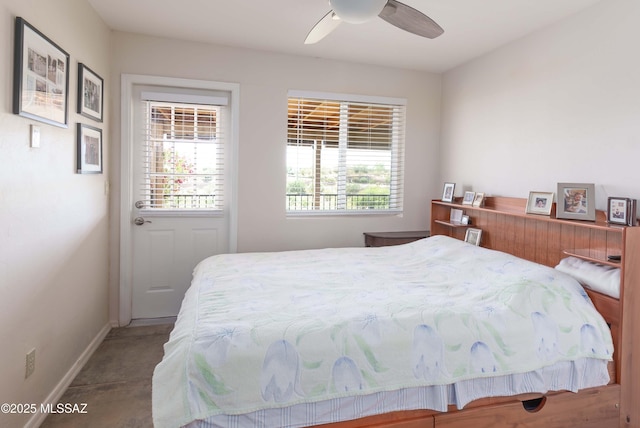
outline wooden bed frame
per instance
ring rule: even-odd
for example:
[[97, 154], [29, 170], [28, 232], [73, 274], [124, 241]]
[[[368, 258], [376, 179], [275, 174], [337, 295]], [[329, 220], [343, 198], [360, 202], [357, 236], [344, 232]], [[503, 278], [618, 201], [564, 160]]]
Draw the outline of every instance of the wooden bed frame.
[[[609, 226], [606, 221], [606, 213], [598, 211], [596, 222], [555, 219], [555, 206], [550, 216], [526, 214], [526, 198], [486, 197], [484, 207], [463, 206], [458, 198], [452, 203], [433, 200], [431, 206], [431, 235], [446, 235], [464, 240], [466, 228], [471, 227], [482, 229], [482, 246], [512, 254], [522, 258], [553, 267], [563, 258], [571, 255], [595, 262], [621, 267], [621, 297], [616, 299], [588, 290], [590, 297], [611, 328], [615, 348], [614, 361], [610, 366], [611, 380], [610, 385], [582, 390], [578, 393], [558, 392], [476, 400], [460, 411], [452, 407], [447, 413], [424, 410], [397, 412], [321, 426], [335, 428], [469, 428], [530, 427], [553, 428], [579, 427], [584, 428], [640, 428], [640, 334], [633, 332], [633, 325], [640, 329], [640, 277], [640, 227]], [[471, 219], [471, 225], [451, 224], [450, 219], [451, 208], [462, 209]], [[607, 255], [621, 255], [621, 262], [607, 261]]]

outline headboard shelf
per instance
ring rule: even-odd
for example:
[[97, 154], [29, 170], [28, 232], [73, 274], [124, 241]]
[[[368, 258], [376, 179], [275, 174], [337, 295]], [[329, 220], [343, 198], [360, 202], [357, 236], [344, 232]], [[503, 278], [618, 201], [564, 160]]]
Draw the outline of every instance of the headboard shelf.
[[[464, 240], [465, 227], [455, 227], [449, 223], [451, 208], [461, 209], [471, 218], [469, 226], [482, 229], [482, 246], [512, 254], [521, 258], [554, 267], [565, 257], [569, 255], [610, 266], [621, 267], [620, 300], [594, 292], [588, 291], [594, 304], [610, 325], [616, 349], [614, 354], [616, 383], [620, 385], [620, 428], [640, 427], [640, 407], [636, 403], [640, 402], [640, 337], [635, 332], [640, 326], [640, 227], [609, 225], [606, 220], [606, 212], [596, 210], [596, 222], [555, 219], [555, 203], [549, 216], [526, 213], [527, 198], [486, 197], [484, 207], [461, 204], [460, 198], [456, 198], [453, 203], [434, 199], [431, 204], [431, 235], [445, 235]], [[620, 255], [620, 262], [608, 260], [609, 255]]]
[[529, 218], [544, 221], [556, 222], [559, 221], [569, 224], [577, 224], [583, 227], [616, 232], [621, 232], [624, 226], [612, 225], [607, 222], [606, 212], [602, 211], [596, 211], [596, 220], [592, 221], [561, 219], [555, 218], [556, 212], [556, 203], [553, 203], [550, 216], [526, 213], [527, 200], [522, 198], [504, 197], [484, 197], [484, 206], [480, 207], [469, 205], [462, 205], [462, 198], [454, 198], [454, 202], [446, 202], [439, 200], [432, 201], [445, 206], [465, 210], [471, 210], [481, 212], [498, 212], [524, 218]]
[[436, 223], [449, 227], [469, 227], [469, 225], [461, 223], [453, 223], [449, 221], [439, 220], [435, 220]]
[[553, 210], [550, 216], [525, 213], [527, 199], [504, 197], [487, 197], [482, 207], [432, 200], [431, 235], [442, 234], [464, 240], [465, 228], [450, 224], [450, 213], [452, 208], [461, 209], [470, 217], [470, 227], [483, 229], [481, 246], [502, 251], [552, 267], [558, 264], [565, 255], [563, 251], [574, 249], [596, 249], [603, 255], [596, 257], [599, 261], [606, 260], [607, 255], [621, 253], [624, 231], [628, 228], [606, 224], [604, 212], [598, 211], [596, 222], [556, 219]]
[[622, 252], [609, 251], [606, 249], [590, 248], [585, 249], [564, 249], [563, 253], [569, 256], [577, 257], [585, 260], [605, 265], [616, 267], [621, 267], [621, 261], [610, 260], [608, 256], [616, 255], [620, 255]]

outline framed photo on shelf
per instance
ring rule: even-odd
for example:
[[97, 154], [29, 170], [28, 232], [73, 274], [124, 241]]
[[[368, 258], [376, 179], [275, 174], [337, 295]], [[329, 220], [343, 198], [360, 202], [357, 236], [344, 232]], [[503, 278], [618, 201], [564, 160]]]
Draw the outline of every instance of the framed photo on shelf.
[[481, 229], [472, 228], [468, 228], [465, 233], [465, 242], [478, 246], [479, 246], [481, 241], [482, 231]]
[[455, 183], [447, 182], [445, 182], [443, 190], [442, 201], [445, 202], [453, 202], [455, 186]]
[[558, 201], [556, 209], [556, 218], [563, 219], [567, 219], [595, 221], [595, 186], [591, 183], [558, 183], [558, 188], [557, 193], [558, 197]]
[[463, 210], [459, 209], [452, 208], [450, 212], [450, 223], [455, 224], [461, 224], [463, 217]]
[[526, 209], [526, 214], [533, 214], [550, 215], [553, 203], [554, 193], [552, 192], [543, 192], [531, 191], [527, 202]]
[[607, 205], [607, 222], [611, 224], [634, 226], [636, 222], [636, 206], [635, 201], [629, 198], [613, 197], [609, 197]]
[[464, 205], [472, 205], [474, 201], [475, 196], [475, 192], [469, 191], [465, 191], [462, 203]]
[[461, 222], [462, 225], [469, 225], [471, 223], [471, 219], [470, 219], [469, 215], [462, 215]]
[[77, 112], [86, 117], [90, 118], [99, 122], [103, 122], [103, 110], [104, 82], [102, 78], [82, 63], [78, 63], [78, 83], [77, 106]]
[[84, 174], [100, 174], [103, 172], [102, 151], [102, 130], [82, 123], [77, 123], [77, 173]]
[[63, 128], [68, 128], [69, 67], [69, 54], [22, 18], [17, 16], [15, 24], [14, 67], [13, 100], [13, 112], [18, 115]]
[[485, 194], [482, 192], [476, 192], [474, 197], [472, 205], [475, 207], [480, 207], [484, 206], [484, 198]]

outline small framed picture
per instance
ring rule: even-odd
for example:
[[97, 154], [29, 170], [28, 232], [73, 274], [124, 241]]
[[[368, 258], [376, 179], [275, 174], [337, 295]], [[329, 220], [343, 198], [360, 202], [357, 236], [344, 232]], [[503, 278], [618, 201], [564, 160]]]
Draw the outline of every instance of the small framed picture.
[[450, 223], [455, 224], [461, 224], [463, 217], [463, 210], [459, 209], [452, 208], [450, 212]]
[[635, 225], [635, 219], [636, 215], [635, 210], [635, 204], [630, 198], [613, 197], [609, 197], [607, 207], [607, 221], [612, 224], [627, 225], [631, 226]]
[[85, 124], [77, 123], [77, 173], [84, 174], [91, 174], [89, 173], [100, 174], [103, 172], [102, 163], [102, 130]]
[[469, 225], [471, 222], [469, 215], [463, 215], [461, 219], [461, 224], [464, 225]]
[[78, 63], [78, 82], [77, 105], [77, 112], [84, 116], [95, 120], [99, 122], [103, 122], [103, 102], [104, 88], [103, 79], [82, 63]]
[[479, 246], [481, 241], [482, 231], [481, 229], [472, 228], [468, 228], [466, 231], [465, 236], [465, 242], [478, 246]]
[[527, 214], [533, 214], [550, 215], [553, 203], [554, 192], [543, 192], [531, 191], [527, 202], [526, 211]]
[[462, 203], [464, 205], [472, 205], [474, 201], [475, 196], [475, 192], [469, 191], [465, 191]]
[[569, 219], [595, 221], [595, 186], [591, 183], [558, 183], [558, 201], [556, 209], [556, 218], [563, 219]]
[[480, 207], [484, 206], [484, 198], [485, 194], [482, 192], [477, 192], [473, 200], [473, 204], [471, 204], [475, 207]]
[[443, 192], [442, 201], [445, 202], [453, 202], [455, 186], [455, 183], [446, 182], [444, 185]]

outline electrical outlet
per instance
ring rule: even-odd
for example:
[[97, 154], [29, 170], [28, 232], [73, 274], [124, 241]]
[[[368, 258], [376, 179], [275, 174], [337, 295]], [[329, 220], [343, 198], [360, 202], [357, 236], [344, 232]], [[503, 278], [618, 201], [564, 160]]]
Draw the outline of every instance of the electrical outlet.
[[31, 376], [35, 370], [35, 348], [30, 351], [30, 352], [26, 354], [26, 362], [25, 379]]

